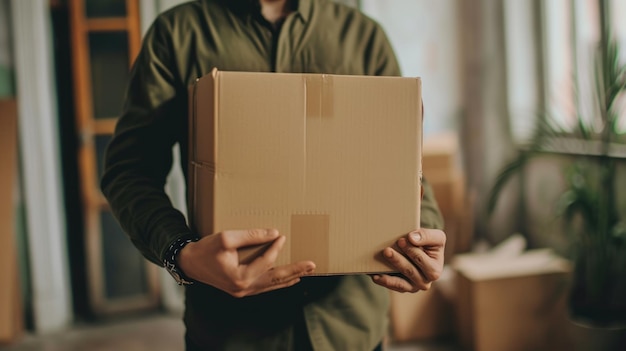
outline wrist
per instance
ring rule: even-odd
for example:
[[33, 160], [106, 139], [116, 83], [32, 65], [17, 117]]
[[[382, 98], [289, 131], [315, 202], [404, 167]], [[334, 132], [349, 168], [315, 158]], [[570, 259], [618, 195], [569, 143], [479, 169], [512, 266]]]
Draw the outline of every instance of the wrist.
[[[184, 272], [180, 264], [183, 259], [180, 254], [186, 246], [200, 240], [196, 237], [185, 236], [179, 238], [172, 243], [166, 252], [163, 262], [165, 269], [169, 272], [179, 285], [190, 285], [194, 283], [194, 280], [188, 277]], [[184, 250], [186, 254], [190, 251]]]
[[[193, 240], [185, 245], [184, 247], [180, 248], [178, 253], [176, 257], [176, 262], [177, 266], [182, 272], [190, 272], [194, 269], [190, 268], [191, 265], [194, 260], [193, 257], [193, 248], [196, 244], [198, 240]], [[185, 276], [190, 277], [186, 273]]]

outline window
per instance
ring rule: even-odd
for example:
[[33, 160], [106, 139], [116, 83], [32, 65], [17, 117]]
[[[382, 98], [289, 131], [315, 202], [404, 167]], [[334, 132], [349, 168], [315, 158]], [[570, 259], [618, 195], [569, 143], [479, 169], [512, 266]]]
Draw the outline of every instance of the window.
[[457, 121], [462, 111], [462, 93], [459, 78], [461, 74], [461, 65], [459, 47], [457, 2], [453, 0], [396, 0], [392, 2], [373, 0], [360, 0], [362, 11], [376, 20], [384, 29], [395, 52], [404, 76], [421, 77], [423, 86], [424, 112], [424, 135], [457, 130]]
[[[603, 25], [610, 25], [611, 35], [620, 44], [622, 63], [626, 57], [626, 22], [620, 19], [618, 14], [626, 12], [626, 3], [622, 0], [606, 0], [608, 17], [601, 16], [600, 0], [542, 0], [537, 8], [533, 8], [532, 2], [523, 2], [512, 0], [507, 0], [506, 7], [507, 53], [507, 61], [512, 132], [517, 141], [524, 142], [532, 133], [533, 125], [542, 110], [553, 120], [566, 130], [572, 130], [576, 127], [578, 115], [591, 125], [599, 125], [594, 122], [597, 117], [597, 98], [595, 90], [596, 57], [599, 50]], [[623, 134], [626, 130], [626, 122], [623, 114], [620, 118], [620, 130]], [[535, 118], [524, 120], [520, 115], [528, 115], [533, 109]], [[532, 93], [540, 90], [541, 97]], [[538, 56], [537, 64], [532, 64]], [[532, 38], [534, 31], [538, 36]], [[539, 77], [538, 81], [532, 78]]]
[[555, 1], [546, 1], [544, 6], [546, 83], [547, 102], [546, 106], [551, 116], [563, 126], [569, 130], [575, 127], [577, 112], [585, 121], [590, 122], [597, 108], [595, 100], [594, 61], [597, 55], [600, 42], [600, 12], [597, 0], [559, 0]]

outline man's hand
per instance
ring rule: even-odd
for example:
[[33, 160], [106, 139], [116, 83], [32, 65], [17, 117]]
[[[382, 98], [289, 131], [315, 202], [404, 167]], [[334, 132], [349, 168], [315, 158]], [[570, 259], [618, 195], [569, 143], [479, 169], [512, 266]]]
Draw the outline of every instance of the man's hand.
[[444, 261], [444, 251], [446, 239], [446, 235], [443, 231], [434, 229], [419, 229], [396, 241], [397, 248], [388, 247], [383, 250], [383, 255], [403, 276], [387, 275], [373, 275], [372, 279], [377, 284], [398, 292], [416, 292], [420, 290], [428, 290], [433, 282], [439, 278], [443, 269]]
[[[303, 261], [282, 266], [274, 267], [275, 261], [286, 240], [285, 236], [280, 236], [276, 229], [250, 229], [225, 231], [207, 236], [196, 242], [189, 243], [180, 252], [177, 260], [180, 267], [187, 276], [195, 280], [215, 287], [226, 292], [235, 297], [244, 297], [291, 286], [299, 282], [301, 277], [312, 273], [316, 267], [313, 261]], [[248, 264], [240, 264], [237, 249], [248, 246], [261, 244], [273, 242], [263, 255], [258, 257]]]

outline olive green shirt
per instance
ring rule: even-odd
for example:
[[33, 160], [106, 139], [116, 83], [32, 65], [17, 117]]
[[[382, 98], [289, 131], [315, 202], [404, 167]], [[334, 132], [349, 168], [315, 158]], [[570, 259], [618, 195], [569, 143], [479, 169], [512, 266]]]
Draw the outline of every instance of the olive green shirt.
[[[188, 88], [197, 78], [209, 73], [212, 68], [229, 71], [292, 72], [399, 76], [400, 72], [393, 50], [379, 25], [355, 9], [324, 0], [301, 0], [277, 30], [261, 16], [258, 3], [253, 1], [197, 0], [180, 5], [158, 16], [145, 36], [141, 51], [132, 68], [124, 108], [105, 156], [105, 169], [101, 186], [114, 214], [134, 244], [148, 260], [160, 265], [170, 244], [180, 237], [191, 235], [184, 216], [174, 208], [164, 190], [166, 178], [172, 166], [172, 147], [177, 143], [181, 145], [181, 166], [187, 174]], [[211, 286], [195, 284], [186, 288], [185, 322], [188, 340], [209, 350], [291, 350], [311, 347], [315, 350], [372, 350], [386, 334], [389, 292], [361, 274], [341, 277], [310, 277], [293, 287], [238, 300]], [[426, 182], [421, 212], [421, 227], [442, 228], [442, 219], [430, 188]]]

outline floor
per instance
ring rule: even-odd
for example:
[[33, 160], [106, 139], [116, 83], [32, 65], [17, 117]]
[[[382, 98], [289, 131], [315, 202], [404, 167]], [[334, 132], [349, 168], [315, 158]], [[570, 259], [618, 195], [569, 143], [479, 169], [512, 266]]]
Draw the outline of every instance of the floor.
[[[179, 317], [174, 315], [157, 314], [153, 315], [130, 318], [104, 323], [100, 325], [79, 326], [63, 333], [45, 336], [24, 335], [16, 344], [8, 346], [0, 346], [0, 351], [129, 351], [168, 351], [183, 350], [183, 340], [184, 328]], [[452, 345], [442, 343], [416, 344], [390, 345], [386, 351], [460, 351]]]
[[120, 351], [149, 351], [183, 350], [183, 340], [184, 328], [178, 317], [165, 315], [150, 315], [107, 322], [98, 325], [78, 326], [62, 333], [43, 336], [25, 335], [16, 343], [7, 347], [0, 346], [0, 350], [5, 351], [105, 351], [113, 350]]
[[[183, 340], [184, 330], [180, 317], [176, 315], [153, 314], [148, 316], [138, 316], [110, 321], [95, 325], [78, 326], [68, 331], [58, 334], [43, 336], [25, 335], [16, 343], [9, 346], [0, 344], [0, 351], [172, 351], [183, 350]], [[558, 347], [543, 347], [541, 351], [626, 351], [626, 329], [610, 330], [596, 330], [585, 328], [578, 328], [573, 324], [568, 332], [568, 342]], [[387, 347], [386, 351], [459, 351], [463, 350], [451, 342], [392, 344]], [[558, 339], [557, 335], [552, 336]]]

